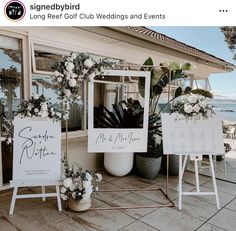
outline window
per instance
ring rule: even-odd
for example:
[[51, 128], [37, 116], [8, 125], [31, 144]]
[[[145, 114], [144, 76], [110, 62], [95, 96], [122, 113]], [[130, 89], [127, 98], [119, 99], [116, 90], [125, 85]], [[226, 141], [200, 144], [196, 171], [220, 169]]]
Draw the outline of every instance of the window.
[[[4, 114], [8, 119], [12, 120], [14, 112], [16, 111], [22, 97], [23, 87], [23, 76], [22, 67], [23, 63], [22, 52], [22, 41], [23, 40], [2, 35], [0, 35], [0, 90], [0, 114], [2, 115]], [[0, 173], [0, 186], [7, 183], [11, 180], [12, 176], [12, 158], [13, 156], [12, 145], [7, 146], [5, 141], [1, 142], [2, 148], [2, 161], [0, 171], [2, 168], [2, 173]], [[1, 137], [4, 137], [6, 134], [6, 128], [3, 124], [3, 116], [1, 116], [0, 119], [1, 133]]]
[[[37, 44], [32, 45], [33, 49], [34, 49], [32, 53], [33, 57], [33, 62], [32, 60], [33, 65], [32, 82], [32, 93], [42, 94], [51, 99], [52, 103], [56, 106], [59, 106], [59, 102], [57, 98], [58, 94], [56, 87], [53, 82], [52, 74], [54, 70], [53, 69], [53, 65], [58, 61], [62, 60], [64, 55], [69, 55], [71, 52], [59, 49], [41, 45]], [[84, 117], [84, 113], [85, 109], [84, 105], [80, 102], [86, 102], [84, 95], [84, 88], [86, 87], [85, 85], [81, 92], [82, 101], [74, 103], [70, 106], [70, 115], [68, 123], [68, 131], [78, 131], [85, 130], [86, 128]], [[62, 125], [62, 131], [65, 132], [65, 125]]]

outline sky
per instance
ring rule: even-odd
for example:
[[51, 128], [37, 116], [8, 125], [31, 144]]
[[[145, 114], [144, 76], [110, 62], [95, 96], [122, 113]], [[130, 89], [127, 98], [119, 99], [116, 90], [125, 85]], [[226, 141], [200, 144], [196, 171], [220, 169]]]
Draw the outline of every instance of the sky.
[[[224, 34], [221, 32], [219, 27], [151, 27], [151, 29], [171, 37], [175, 39], [202, 50], [214, 55], [231, 63], [236, 65], [236, 61], [233, 58], [233, 53], [229, 49], [226, 42], [224, 40]], [[212, 74], [209, 78], [213, 92], [219, 95], [223, 96], [227, 98], [236, 99], [236, 71], [235, 69], [232, 73], [218, 74]]]

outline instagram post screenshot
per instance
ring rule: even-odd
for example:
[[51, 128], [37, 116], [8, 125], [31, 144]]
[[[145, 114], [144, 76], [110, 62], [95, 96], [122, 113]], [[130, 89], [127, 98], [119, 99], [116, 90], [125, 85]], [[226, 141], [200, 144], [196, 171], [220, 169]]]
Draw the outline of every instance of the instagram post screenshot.
[[236, 222], [236, 9], [234, 0], [219, 1], [155, 0], [144, 1], [67, 0], [0, 0], [0, 231], [205, 231], [236, 231]]

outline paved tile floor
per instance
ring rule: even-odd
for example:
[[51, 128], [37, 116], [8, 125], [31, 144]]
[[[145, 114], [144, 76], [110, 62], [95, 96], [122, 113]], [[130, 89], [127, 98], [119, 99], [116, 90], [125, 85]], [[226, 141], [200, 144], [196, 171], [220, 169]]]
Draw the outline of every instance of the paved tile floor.
[[[76, 213], [64, 209], [60, 214], [57, 210], [56, 200], [51, 198], [44, 202], [39, 199], [25, 199], [17, 200], [14, 216], [9, 216], [8, 213], [11, 197], [11, 191], [5, 192], [0, 194], [0, 231], [7, 231], [88, 231], [155, 231], [159, 230], [164, 231], [189, 231], [193, 230], [204, 231], [211, 231], [236, 230], [236, 184], [229, 183], [222, 181], [218, 181], [218, 187], [221, 206], [220, 210], [216, 209], [214, 197], [209, 197], [185, 196], [183, 199], [183, 208], [180, 212], [176, 207], [168, 208], [156, 208], [113, 210], [101, 210]], [[166, 199], [160, 192], [151, 190], [156, 187], [165, 189], [165, 176], [161, 175], [152, 180], [146, 180], [133, 175], [122, 177], [113, 177], [104, 172], [103, 175], [103, 182], [100, 188], [105, 189], [123, 189], [127, 188], [144, 189], [148, 191], [122, 192], [114, 192], [98, 193], [93, 196], [92, 206], [95, 207], [127, 206], [134, 205], [152, 205], [156, 203], [168, 203]], [[170, 177], [169, 195], [176, 205], [178, 204], [178, 194], [176, 190], [178, 182], [178, 177]], [[194, 190], [194, 174], [187, 172], [185, 174], [185, 190], [191, 191]], [[201, 176], [200, 181], [203, 190], [208, 191], [212, 189], [211, 177]], [[27, 188], [20, 190], [28, 193], [39, 192], [39, 188]], [[52, 191], [52, 188], [48, 188], [47, 191]]]

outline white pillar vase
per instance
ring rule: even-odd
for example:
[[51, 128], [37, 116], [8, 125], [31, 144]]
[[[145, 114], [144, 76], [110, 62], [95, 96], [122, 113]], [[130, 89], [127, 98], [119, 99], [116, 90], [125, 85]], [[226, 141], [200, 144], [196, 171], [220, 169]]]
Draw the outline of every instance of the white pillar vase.
[[125, 153], [104, 153], [104, 166], [107, 172], [115, 176], [124, 176], [126, 175], [131, 171], [133, 167], [134, 153], [132, 152], [127, 152]]
[[91, 206], [91, 200], [90, 198], [86, 199], [75, 200], [73, 197], [70, 197], [67, 203], [68, 207], [70, 210], [79, 212], [80, 211], [84, 211], [88, 210]]

